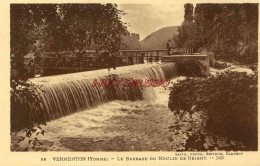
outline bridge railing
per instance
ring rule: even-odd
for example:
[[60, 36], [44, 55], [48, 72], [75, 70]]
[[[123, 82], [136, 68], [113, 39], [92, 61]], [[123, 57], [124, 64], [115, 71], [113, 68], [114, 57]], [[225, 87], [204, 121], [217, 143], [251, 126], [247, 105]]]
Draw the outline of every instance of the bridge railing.
[[[40, 61], [40, 65], [43, 70], [49, 69], [56, 70], [54, 69], [65, 70], [86, 71], [112, 67], [110, 63], [113, 63], [113, 67], [116, 67], [129, 65], [146, 63], [153, 62], [160, 62], [162, 56], [168, 55], [169, 53], [167, 49], [154, 49], [152, 50], [120, 50], [114, 53], [109, 53], [105, 51], [96, 52], [95, 50], [86, 50], [79, 52], [46, 52], [41, 56]], [[170, 55], [177, 55], [192, 54], [194, 49], [171, 49]]]

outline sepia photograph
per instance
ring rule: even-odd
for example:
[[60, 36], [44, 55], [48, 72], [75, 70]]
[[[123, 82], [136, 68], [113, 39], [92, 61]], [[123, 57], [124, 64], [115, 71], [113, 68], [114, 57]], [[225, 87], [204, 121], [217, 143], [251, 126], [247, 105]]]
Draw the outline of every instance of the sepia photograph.
[[[149, 4], [80, 3], [29, 3], [10, 3], [10, 9], [10, 131], [10, 152], [17, 152], [204, 152], [214, 155], [220, 151], [232, 155], [239, 155], [243, 152], [258, 152], [258, 23], [259, 3], [205, 3]], [[205, 160], [204, 156], [195, 156], [192, 160]], [[128, 160], [145, 160], [137, 156]], [[107, 160], [101, 157], [95, 160]]]

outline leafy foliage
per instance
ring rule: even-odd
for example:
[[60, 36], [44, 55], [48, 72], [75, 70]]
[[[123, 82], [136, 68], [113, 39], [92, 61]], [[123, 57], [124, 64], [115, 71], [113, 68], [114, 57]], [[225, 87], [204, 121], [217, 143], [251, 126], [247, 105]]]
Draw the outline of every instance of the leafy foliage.
[[197, 51], [202, 43], [199, 36], [197, 28], [198, 28], [196, 24], [194, 24], [193, 19], [193, 8], [194, 8], [192, 4], [186, 4], [184, 5], [185, 11], [184, 20], [182, 24], [178, 29], [178, 35], [176, 35], [174, 36], [174, 40], [176, 44], [177, 47], [182, 48], [193, 48], [195, 52], [196, 51]]
[[18, 139], [17, 143], [20, 143], [22, 141], [28, 141], [28, 145], [24, 148], [23, 147], [23, 151], [29, 151], [31, 148], [33, 151], [37, 149], [35, 148], [43, 145], [43, 144], [38, 138], [37, 136], [40, 134], [44, 136], [45, 131], [46, 130], [42, 129], [41, 125], [37, 125], [39, 126], [27, 128], [23, 130], [24, 136], [19, 136]]
[[19, 82], [16, 88], [11, 90], [11, 130], [14, 131], [20, 130], [26, 127], [30, 127], [32, 128], [35, 124], [36, 123], [40, 124], [45, 123], [46, 119], [46, 116], [40, 105], [43, 101], [42, 96], [41, 98], [41, 93], [44, 93], [44, 89], [43, 91], [40, 86], [34, 84], [29, 82]]
[[201, 46], [209, 51], [214, 52], [217, 58], [232, 61], [236, 61], [244, 63], [253, 63], [257, 62], [257, 57], [258, 25], [258, 4], [197, 4], [195, 9], [194, 16], [192, 13], [194, 7], [190, 4], [184, 4], [185, 12], [184, 21], [179, 29], [179, 34], [174, 37], [177, 47], [193, 47], [196, 52]]
[[11, 4], [11, 53], [13, 61], [11, 62], [12, 70], [16, 70], [16, 74], [12, 75], [13, 79], [19, 79], [26, 80], [28, 75], [24, 63], [24, 56], [31, 51], [35, 52], [38, 57], [40, 52], [49, 51], [55, 52], [64, 51], [71, 51], [82, 50], [88, 48], [93, 48], [98, 51], [101, 50], [106, 50], [110, 52], [114, 52], [120, 49], [121, 41], [121, 35], [126, 33], [126, 26], [121, 20], [122, 11], [118, 10], [116, 4], [36, 4]]
[[[17, 82], [14, 82], [16, 88], [11, 90], [11, 131], [16, 133], [17, 132], [23, 129], [24, 135], [25, 136], [20, 136], [17, 143], [22, 142], [20, 141], [28, 140], [28, 146], [23, 150], [28, 151], [31, 147], [34, 151], [37, 145], [41, 146], [42, 144], [38, 139], [37, 137], [40, 132], [43, 136], [45, 131], [41, 128], [42, 124], [46, 125], [46, 122], [47, 118], [42, 109], [41, 104], [43, 101], [42, 96], [41, 98], [41, 93], [44, 93], [44, 89], [43, 91], [40, 86], [36, 85], [33, 84], [28, 81], [21, 81]], [[35, 137], [34, 138], [30, 137], [34, 134], [32, 133], [36, 133]]]
[[257, 147], [257, 73], [254, 75], [248, 75], [245, 73], [227, 71], [227, 72], [216, 75], [218, 76], [213, 76], [207, 79], [189, 78], [180, 81], [171, 88], [171, 91], [168, 105], [170, 110], [182, 118], [187, 113], [191, 115], [195, 112], [202, 111], [208, 117], [206, 127], [212, 131], [232, 138], [239, 141], [245, 142], [251, 150], [255, 150]]

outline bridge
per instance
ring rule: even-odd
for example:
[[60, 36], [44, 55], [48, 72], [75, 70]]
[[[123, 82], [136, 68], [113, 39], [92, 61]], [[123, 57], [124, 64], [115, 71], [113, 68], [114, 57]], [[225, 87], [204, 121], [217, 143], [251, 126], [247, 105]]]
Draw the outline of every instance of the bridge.
[[203, 54], [193, 53], [193, 48], [186, 49], [182, 48], [180, 49], [172, 49], [169, 56], [167, 49], [140, 50], [120, 50], [114, 53], [109, 53], [105, 51], [96, 52], [95, 50], [86, 50], [79, 52], [46, 52], [41, 56], [41, 60], [40, 64], [43, 76], [51, 75], [56, 74], [62, 74], [75, 72], [96, 70], [99, 69], [116, 67], [132, 65], [136, 64], [153, 63], [170, 63], [168, 62], [184, 63], [188, 61], [197, 61], [207, 67], [205, 74], [208, 75], [209, 71], [209, 65], [214, 63], [214, 56], [211, 54]]

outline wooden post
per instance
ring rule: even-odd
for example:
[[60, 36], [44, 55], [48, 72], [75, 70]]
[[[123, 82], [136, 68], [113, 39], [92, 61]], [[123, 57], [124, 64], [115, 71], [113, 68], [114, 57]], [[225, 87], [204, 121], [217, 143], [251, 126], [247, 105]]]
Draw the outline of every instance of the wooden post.
[[138, 52], [134, 53], [136, 54], [136, 64], [138, 64], [138, 60], [139, 62], [138, 57]]
[[146, 52], [147, 56], [147, 64], [149, 62], [148, 53], [149, 52]]
[[157, 51], [157, 55], [156, 60], [158, 63], [159, 59], [159, 51]]

